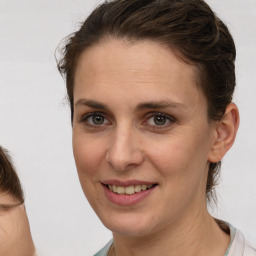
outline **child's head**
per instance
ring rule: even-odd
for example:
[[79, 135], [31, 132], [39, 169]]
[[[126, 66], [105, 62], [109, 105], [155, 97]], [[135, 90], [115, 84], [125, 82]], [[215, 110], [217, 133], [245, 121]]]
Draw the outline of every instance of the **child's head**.
[[[13, 200], [17, 201], [21, 204], [25, 203], [24, 202], [24, 196], [20, 181], [17, 174], [16, 173], [10, 157], [7, 151], [0, 146], [0, 194], [2, 195], [4, 194], [13, 197]], [[0, 204], [2, 204], [1, 200]]]
[[24, 205], [24, 197], [20, 181], [19, 180], [7, 151], [0, 146], [0, 255], [17, 256], [30, 256], [34, 255], [35, 250], [31, 234], [28, 220]]

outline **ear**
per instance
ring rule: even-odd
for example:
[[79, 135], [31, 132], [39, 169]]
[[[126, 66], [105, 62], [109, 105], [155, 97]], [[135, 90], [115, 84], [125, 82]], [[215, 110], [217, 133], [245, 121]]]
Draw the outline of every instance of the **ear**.
[[208, 161], [214, 163], [220, 161], [233, 144], [234, 143], [237, 132], [239, 125], [239, 112], [237, 107], [234, 103], [230, 103], [227, 107], [225, 113], [220, 121], [216, 122], [214, 137], [211, 149], [208, 156]]

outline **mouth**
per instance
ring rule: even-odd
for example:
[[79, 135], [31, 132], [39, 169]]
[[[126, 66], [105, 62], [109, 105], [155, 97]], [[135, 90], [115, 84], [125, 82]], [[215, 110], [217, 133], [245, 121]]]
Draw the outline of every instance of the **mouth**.
[[123, 194], [130, 195], [151, 189], [155, 186], [158, 184], [153, 184], [145, 185], [147, 184], [141, 185], [131, 185], [124, 187], [126, 186], [120, 186], [108, 184], [109, 185], [105, 185], [110, 191], [116, 194], [123, 195]]
[[113, 203], [117, 205], [124, 206], [129, 206], [134, 205], [147, 198], [151, 194], [152, 194], [158, 184], [157, 184], [135, 180], [133, 182], [132, 180], [123, 182], [123, 181], [110, 180], [103, 183], [101, 184], [103, 185], [106, 197]]

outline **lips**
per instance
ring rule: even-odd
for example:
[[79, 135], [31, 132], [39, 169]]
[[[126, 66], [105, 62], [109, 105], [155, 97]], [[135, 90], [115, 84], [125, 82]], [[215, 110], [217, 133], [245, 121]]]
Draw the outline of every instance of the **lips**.
[[138, 181], [137, 180], [131, 181], [122, 181], [113, 180], [109, 181], [105, 181], [102, 183], [106, 197], [113, 203], [122, 206], [127, 206], [136, 204], [145, 199], [152, 193], [157, 185], [158, 184], [150, 183], [152, 182]]

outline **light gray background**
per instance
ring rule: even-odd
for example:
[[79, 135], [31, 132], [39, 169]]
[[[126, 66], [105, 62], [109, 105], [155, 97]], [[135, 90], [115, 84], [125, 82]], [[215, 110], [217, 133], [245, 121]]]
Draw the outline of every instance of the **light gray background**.
[[[54, 56], [55, 49], [61, 39], [78, 28], [79, 22], [101, 1], [85, 0], [0, 0], [0, 144], [10, 150], [13, 157], [26, 193], [26, 205], [34, 240], [39, 251], [44, 256], [81, 256], [92, 255], [111, 238], [111, 233], [104, 228], [91, 209], [83, 195], [77, 176], [72, 154], [70, 117], [68, 105], [66, 104], [64, 82], [57, 71]], [[216, 12], [228, 25], [234, 37], [237, 48], [237, 88], [234, 99], [240, 109], [241, 119], [240, 129], [235, 144], [223, 161], [221, 183], [217, 191], [219, 196], [218, 204], [214, 211], [215, 215], [230, 222], [243, 231], [249, 241], [256, 247], [256, 170], [255, 166], [256, 150], [256, 85], [255, 81], [256, 67], [256, 0], [207, 0]]]

